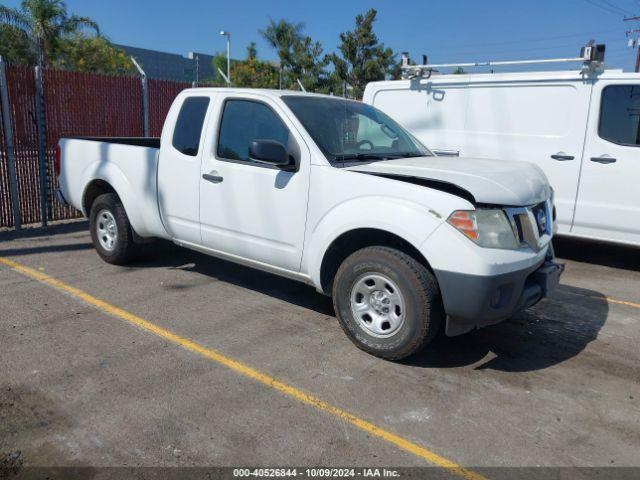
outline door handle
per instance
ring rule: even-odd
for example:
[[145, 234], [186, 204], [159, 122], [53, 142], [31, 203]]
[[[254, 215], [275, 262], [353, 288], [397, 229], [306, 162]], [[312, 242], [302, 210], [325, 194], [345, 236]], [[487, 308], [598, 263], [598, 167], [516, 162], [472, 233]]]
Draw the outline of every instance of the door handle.
[[615, 163], [618, 159], [608, 156], [603, 156], [599, 157], [591, 157], [590, 161], [598, 163], [605, 164]]
[[223, 181], [223, 177], [218, 175], [216, 171], [212, 171], [211, 173], [205, 174], [202, 175], [202, 178], [212, 183], [220, 183]]
[[571, 155], [567, 155], [561, 152], [560, 153], [551, 155], [551, 158], [555, 160], [562, 161], [568, 161], [573, 160], [576, 158], [575, 157]]

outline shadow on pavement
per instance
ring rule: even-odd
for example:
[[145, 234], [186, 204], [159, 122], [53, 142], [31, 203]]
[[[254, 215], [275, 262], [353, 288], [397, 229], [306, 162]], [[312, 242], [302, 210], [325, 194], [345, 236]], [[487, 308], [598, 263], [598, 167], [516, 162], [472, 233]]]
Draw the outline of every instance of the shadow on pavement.
[[40, 237], [40, 239], [45, 239], [50, 236], [88, 231], [88, 220], [80, 219], [49, 226], [45, 228], [37, 227], [26, 227], [19, 231], [9, 230], [0, 232], [0, 242], [17, 239]]
[[[591, 341], [596, 339], [608, 316], [609, 307], [605, 296], [598, 292], [561, 285], [552, 297], [502, 323], [453, 338], [441, 337], [420, 353], [405, 361], [406, 365], [429, 368], [454, 368], [477, 364], [489, 355], [490, 359], [474, 368], [516, 372], [535, 371], [563, 362], [581, 353]], [[130, 265], [129, 269], [158, 268], [177, 269], [195, 272], [208, 277], [258, 292], [330, 317], [335, 317], [331, 299], [308, 285], [178, 247], [169, 242], [160, 241], [148, 246], [142, 258]], [[640, 259], [633, 259], [628, 248], [590, 244], [585, 247], [584, 242], [564, 239], [559, 242], [559, 253], [562, 258], [583, 259], [621, 268], [640, 263]], [[69, 252], [90, 249], [92, 244], [83, 242], [63, 245], [37, 246], [0, 251], [3, 256], [50, 252]], [[65, 228], [75, 232], [87, 227], [81, 223]]]
[[139, 261], [132, 263], [129, 267], [140, 268], [169, 268], [195, 272], [223, 282], [252, 290], [328, 316], [334, 316], [333, 304], [330, 298], [315, 291], [313, 287], [296, 281], [244, 266], [176, 246], [168, 242], [159, 242], [153, 246], [153, 252], [144, 255]]
[[94, 249], [92, 243], [72, 243], [74, 244], [54, 245], [44, 245], [31, 247], [19, 248], [0, 249], [0, 256], [10, 257], [11, 256], [18, 256], [36, 254], [58, 252], [69, 252]]
[[[493, 358], [474, 368], [519, 372], [539, 370], [565, 361], [581, 353], [590, 342], [596, 339], [607, 318], [609, 307], [605, 296], [597, 292], [568, 286], [561, 286], [552, 297], [502, 323], [453, 338], [441, 337], [422, 352], [405, 361], [406, 365], [431, 368], [451, 368], [474, 365], [492, 353]], [[311, 287], [298, 282], [176, 247], [171, 244], [164, 244], [154, 253], [131, 266], [137, 268], [174, 268], [196, 272], [218, 280], [245, 288], [330, 316], [335, 316], [331, 299], [317, 292]]]
[[587, 263], [628, 270], [636, 271], [640, 271], [640, 249], [636, 247], [594, 242], [586, 240], [563, 237], [556, 237], [553, 241], [556, 254], [559, 258], [578, 262]]
[[609, 307], [605, 296], [593, 291], [561, 285], [551, 297], [499, 324], [481, 329], [459, 337], [441, 337], [424, 351], [404, 362], [413, 366], [433, 368], [448, 368], [472, 365], [482, 360], [489, 355], [489, 360], [475, 367], [475, 369], [490, 369], [511, 372], [522, 372], [540, 370], [561, 363], [578, 355], [595, 339], [607, 319]]

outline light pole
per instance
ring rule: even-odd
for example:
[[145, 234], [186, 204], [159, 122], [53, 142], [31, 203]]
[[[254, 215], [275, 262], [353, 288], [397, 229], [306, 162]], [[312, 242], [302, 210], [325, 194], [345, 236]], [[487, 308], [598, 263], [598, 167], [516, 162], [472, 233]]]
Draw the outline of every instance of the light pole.
[[230, 54], [230, 32], [221, 29], [220, 34], [222, 36], [226, 36], [227, 40], [227, 79], [229, 86], [231, 85], [230, 68], [230, 61], [231, 63]]

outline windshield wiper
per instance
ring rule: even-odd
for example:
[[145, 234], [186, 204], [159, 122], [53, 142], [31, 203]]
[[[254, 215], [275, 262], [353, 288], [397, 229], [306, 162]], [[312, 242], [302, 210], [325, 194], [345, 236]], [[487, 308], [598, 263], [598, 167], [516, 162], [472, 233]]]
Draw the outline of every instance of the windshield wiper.
[[356, 160], [354, 161], [367, 160], [384, 160], [390, 158], [390, 156], [385, 154], [377, 154], [361, 153], [353, 154], [335, 155], [335, 161], [343, 162], [347, 161], [351, 161]]
[[399, 153], [395, 153], [387, 155], [388, 158], [398, 159], [399, 158], [411, 158], [429, 156], [426, 152], [397, 152]]
[[334, 155], [335, 157], [334, 161], [339, 162], [374, 160], [387, 160], [405, 158], [429, 156], [424, 152], [390, 152], [388, 153], [360, 153], [354, 154]]

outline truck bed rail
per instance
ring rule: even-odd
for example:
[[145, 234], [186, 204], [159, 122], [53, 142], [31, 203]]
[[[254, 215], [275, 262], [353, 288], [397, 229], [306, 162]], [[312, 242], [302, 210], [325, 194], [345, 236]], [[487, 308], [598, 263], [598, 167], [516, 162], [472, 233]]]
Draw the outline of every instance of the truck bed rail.
[[160, 148], [160, 137], [97, 137], [77, 136], [75, 137], [65, 137], [65, 138], [82, 140], [95, 141], [136, 146], [155, 148]]

